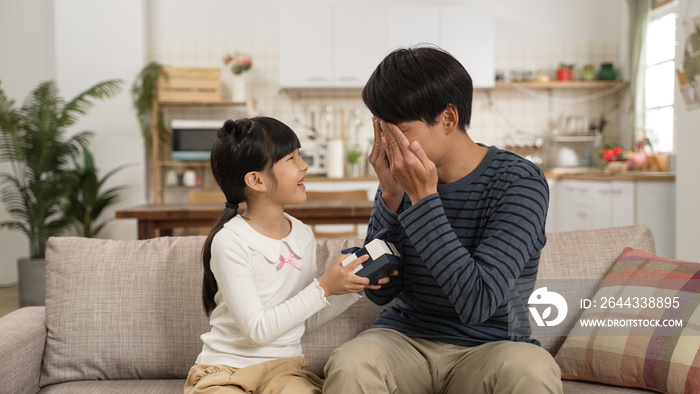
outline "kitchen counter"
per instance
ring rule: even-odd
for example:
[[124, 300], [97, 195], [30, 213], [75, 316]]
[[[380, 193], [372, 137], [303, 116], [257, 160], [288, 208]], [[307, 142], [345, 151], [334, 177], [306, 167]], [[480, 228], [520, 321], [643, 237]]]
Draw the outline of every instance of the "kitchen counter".
[[[549, 180], [567, 179], [605, 181], [675, 181], [675, 173], [669, 172], [653, 172], [631, 171], [624, 173], [606, 173], [602, 171], [597, 171], [570, 173], [565, 173], [554, 171], [545, 171], [545, 175]], [[317, 176], [309, 177], [306, 180], [312, 182], [350, 182], [377, 181], [376, 176], [354, 177], [332, 178]]]
[[667, 172], [656, 172], [630, 171], [623, 173], [606, 173], [602, 171], [596, 171], [577, 173], [564, 173], [545, 171], [546, 178], [554, 180], [565, 179], [604, 181], [666, 181], [671, 182], [675, 181], [675, 173]]

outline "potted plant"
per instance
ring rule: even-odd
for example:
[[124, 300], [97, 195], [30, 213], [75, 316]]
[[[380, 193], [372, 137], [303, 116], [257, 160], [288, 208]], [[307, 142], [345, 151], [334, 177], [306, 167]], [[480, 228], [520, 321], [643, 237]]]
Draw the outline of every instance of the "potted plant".
[[55, 82], [50, 80], [40, 83], [30, 94], [21, 107], [16, 107], [14, 101], [9, 99], [0, 85], [0, 162], [11, 163], [11, 172], [0, 173], [0, 198], [12, 219], [0, 223], [0, 227], [23, 232], [29, 240], [29, 258], [18, 260], [21, 305], [43, 305], [44, 257], [48, 237], [62, 234], [72, 223], [67, 213], [70, 204], [69, 197], [78, 183], [77, 176], [70, 164], [87, 144], [92, 133], [84, 130], [69, 136], [68, 129], [76, 123], [96, 101], [114, 96], [120, 91], [121, 80], [110, 80], [96, 84], [69, 101], [61, 98]]
[[110, 171], [102, 178], [98, 179], [98, 171], [94, 164], [94, 158], [87, 148], [83, 146], [83, 163], [75, 162], [75, 174], [77, 178], [77, 188], [69, 197], [69, 207], [67, 214], [81, 236], [88, 238], [95, 238], [110, 220], [105, 220], [99, 223], [97, 221], [105, 208], [119, 201], [119, 193], [125, 186], [112, 187], [106, 190], [101, 190], [108, 178], [129, 165], [125, 164]]
[[355, 146], [346, 150], [346, 175], [350, 177], [356, 177], [360, 176], [361, 171], [360, 164], [360, 159], [364, 153], [359, 147]]
[[[151, 145], [153, 140], [151, 137], [151, 126], [153, 115], [153, 107], [158, 98], [157, 84], [161, 78], [167, 80], [168, 75], [163, 66], [156, 62], [150, 62], [141, 70], [132, 84], [131, 91], [133, 106], [136, 111], [138, 120], [140, 124], [143, 137], [147, 152], [151, 153]], [[158, 133], [160, 141], [167, 140], [169, 135], [163, 120], [162, 112], [159, 110], [156, 115], [158, 120]]]

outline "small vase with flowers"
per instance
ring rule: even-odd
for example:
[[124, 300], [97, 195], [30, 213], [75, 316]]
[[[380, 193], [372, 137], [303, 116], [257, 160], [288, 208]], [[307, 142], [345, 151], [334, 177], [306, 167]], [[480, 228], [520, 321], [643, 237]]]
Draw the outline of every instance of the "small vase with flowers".
[[230, 69], [233, 74], [232, 87], [232, 101], [237, 102], [245, 102], [247, 99], [247, 83], [246, 72], [252, 68], [252, 60], [250, 55], [236, 52], [234, 55], [228, 54], [223, 58], [224, 65]]

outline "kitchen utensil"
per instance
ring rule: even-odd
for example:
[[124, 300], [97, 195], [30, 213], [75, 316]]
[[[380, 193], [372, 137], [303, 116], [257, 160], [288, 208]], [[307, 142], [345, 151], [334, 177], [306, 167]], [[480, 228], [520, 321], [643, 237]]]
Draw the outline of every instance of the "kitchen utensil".
[[581, 72], [580, 79], [584, 81], [591, 81], [596, 79], [596, 74], [593, 65], [589, 64], [584, 66], [583, 70]]
[[574, 167], [579, 165], [578, 155], [576, 153], [572, 148], [563, 146], [558, 149], [557, 156], [557, 166], [562, 167]]
[[616, 72], [613, 68], [613, 64], [611, 63], [604, 63], [601, 65], [601, 69], [598, 73], [598, 79], [601, 80], [615, 80], [616, 78]]
[[310, 107], [309, 109], [310, 123], [309, 129], [307, 132], [307, 137], [311, 140], [315, 140], [318, 136], [318, 131], [316, 127], [316, 116], [317, 108], [315, 107]]
[[187, 187], [195, 187], [197, 182], [197, 178], [196, 173], [194, 170], [188, 170], [184, 172], [183, 177], [183, 185]]
[[646, 170], [647, 166], [650, 162], [649, 158], [645, 152], [638, 151], [633, 153], [629, 159], [632, 168], [638, 170]]
[[573, 65], [567, 64], [562, 63], [558, 69], [556, 71], [556, 77], [557, 81], [571, 81], [573, 78]]
[[333, 107], [330, 105], [325, 105], [324, 112], [322, 122], [322, 130], [325, 138], [330, 139], [337, 138], [338, 136], [335, 127], [335, 120]]
[[326, 174], [328, 178], [342, 178], [344, 174], [344, 162], [345, 162], [343, 141], [338, 138], [329, 140], [327, 145], [325, 158], [326, 162]]
[[566, 123], [565, 134], [570, 135], [584, 135], [589, 133], [589, 125], [587, 120], [585, 116], [579, 115], [568, 116]]

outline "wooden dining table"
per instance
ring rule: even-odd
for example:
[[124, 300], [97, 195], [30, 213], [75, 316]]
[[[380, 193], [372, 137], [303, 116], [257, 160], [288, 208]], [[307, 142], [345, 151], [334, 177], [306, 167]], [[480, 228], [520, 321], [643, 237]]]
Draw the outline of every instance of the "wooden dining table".
[[[183, 228], [209, 228], [214, 225], [222, 213], [224, 208], [222, 203], [191, 203], [171, 204], [166, 203], [162, 204], [146, 204], [117, 210], [115, 214], [117, 219], [136, 219], [138, 228], [138, 239], [147, 239], [162, 236], [172, 236], [174, 229]], [[309, 201], [299, 204], [285, 207], [285, 212], [307, 224], [360, 224], [369, 222], [373, 206], [373, 201], [329, 200], [331, 201]], [[243, 212], [245, 208], [244, 203], [238, 211]]]

